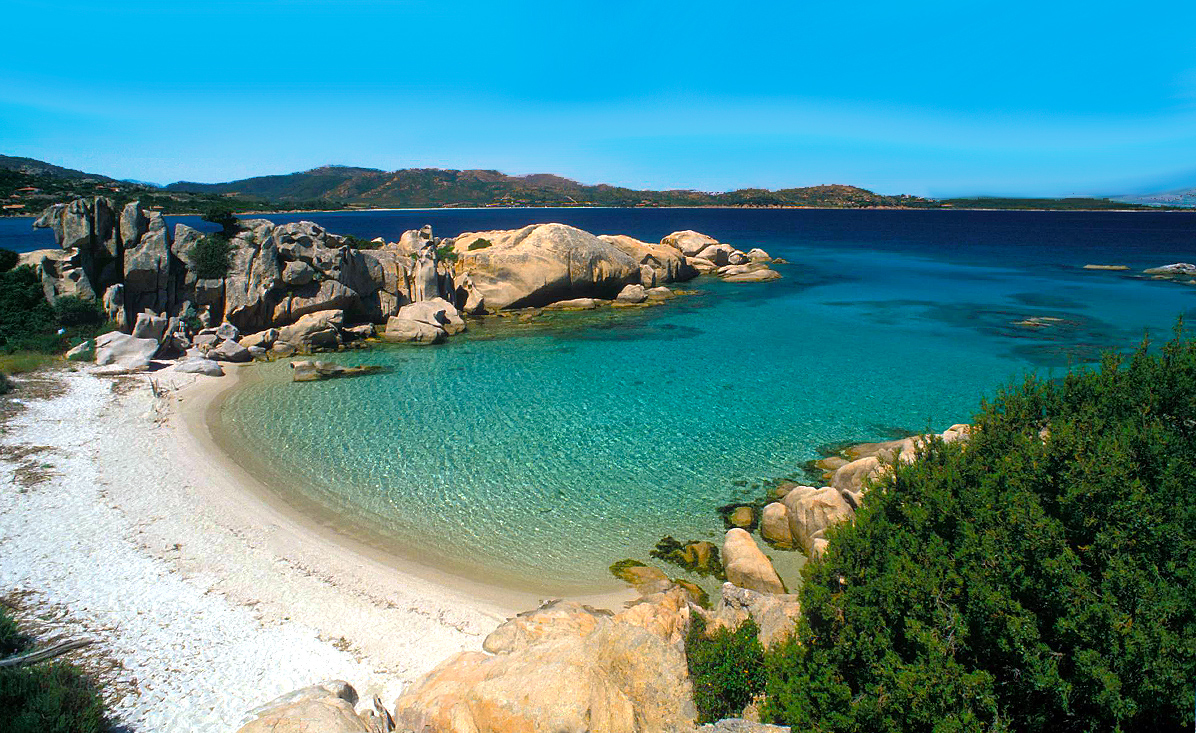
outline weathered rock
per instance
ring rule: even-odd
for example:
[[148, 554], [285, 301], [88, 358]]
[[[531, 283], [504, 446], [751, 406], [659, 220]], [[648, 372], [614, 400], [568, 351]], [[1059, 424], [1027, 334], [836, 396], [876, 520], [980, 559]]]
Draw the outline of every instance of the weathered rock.
[[752, 721], [741, 718], [729, 718], [697, 727], [694, 733], [791, 733], [791, 728], [787, 726], [780, 726]]
[[[481, 294], [487, 310], [540, 306], [563, 299], [582, 297], [611, 297], [625, 285], [640, 282], [639, 262], [618, 247], [587, 232], [561, 224], [539, 224], [516, 230], [464, 234], [456, 238], [454, 248], [459, 259], [458, 268], [469, 275], [474, 288]], [[467, 244], [483, 237], [493, 244], [489, 247], [470, 251]]]
[[269, 350], [270, 355], [279, 358], [285, 358], [294, 355], [297, 350], [295, 346], [289, 343], [283, 342], [277, 342], [271, 346]]
[[835, 471], [831, 480], [830, 485], [837, 489], [859, 494], [865, 489], [867, 482], [880, 476], [882, 469], [881, 459], [876, 455], [869, 455], [850, 462]]
[[362, 340], [374, 338], [376, 334], [376, 327], [372, 324], [363, 324], [342, 329], [342, 335], [347, 340]]
[[239, 339], [238, 343], [242, 346], [248, 349], [255, 347], [268, 349], [279, 339], [280, 333], [279, 329], [271, 328], [256, 333], [245, 336]]
[[720, 564], [720, 556], [717, 546], [707, 541], [688, 542], [682, 549], [682, 560], [687, 567], [700, 573], [713, 572], [716, 568], [716, 564]]
[[218, 343], [214, 348], [210, 349], [207, 353], [208, 358], [213, 360], [240, 363], [252, 361], [252, 356], [248, 349], [237, 342], [232, 340], [226, 340]]
[[314, 281], [316, 274], [315, 269], [310, 265], [301, 261], [291, 261], [286, 264], [282, 272], [282, 279], [284, 283], [294, 286], [299, 286], [306, 285]]
[[447, 338], [447, 334], [444, 329], [428, 323], [401, 318], [394, 316], [389, 319], [382, 338], [388, 341], [422, 344], [433, 344], [442, 342]]
[[683, 230], [668, 235], [662, 239], [661, 244], [676, 249], [687, 257], [693, 257], [707, 247], [718, 244], [717, 240], [707, 235], [690, 230]]
[[468, 651], [451, 657], [408, 688], [395, 703], [395, 719], [400, 730], [487, 733], [518, 731], [526, 733], [631, 733], [635, 731], [689, 730], [695, 714], [685, 660], [680, 643], [664, 639], [655, 632], [671, 627], [685, 633], [666, 619], [688, 611], [676, 589], [676, 611], [634, 607], [616, 617], [565, 604], [545, 610], [546, 620], [522, 617], [515, 620], [518, 627], [487, 639], [487, 647], [503, 651], [496, 655]]
[[599, 239], [610, 243], [640, 263], [641, 283], [646, 287], [651, 287], [665, 283], [689, 280], [697, 275], [697, 271], [688, 265], [683, 254], [674, 247], [661, 244], [650, 244], [625, 235], [599, 235]]
[[758, 639], [766, 649], [792, 635], [800, 615], [799, 595], [793, 594], [769, 594], [739, 587], [729, 582], [722, 585], [718, 600], [712, 609], [701, 614], [706, 623], [706, 635], [712, 635], [720, 629], [734, 630], [750, 617], [759, 627]]
[[664, 286], [652, 287], [646, 291], [646, 295], [649, 300], [659, 301], [673, 298], [677, 296], [672, 290]]
[[615, 300], [615, 305], [639, 304], [647, 300], [647, 295], [644, 286], [637, 283], [625, 286], [618, 294]]
[[96, 348], [94, 340], [88, 339], [77, 345], [66, 352], [65, 358], [70, 361], [94, 361]]
[[543, 307], [544, 310], [590, 310], [596, 308], [600, 302], [593, 298], [575, 298], [551, 303]]
[[450, 335], [456, 334], [466, 330], [466, 324], [455, 307], [450, 303], [442, 298], [437, 297], [403, 306], [394, 318], [421, 322], [441, 329]]
[[739, 251], [728, 244], [714, 244], [705, 248], [695, 255], [695, 257], [707, 260], [720, 267], [732, 264], [730, 260], [731, 255]]
[[572, 601], [555, 600], [547, 603], [532, 611], [521, 613], [499, 626], [484, 639], [482, 646], [484, 651], [494, 654], [517, 652], [546, 639], [564, 636], [585, 637], [598, 627], [601, 619], [613, 617], [613, 613], [604, 609], [598, 609]]
[[167, 323], [167, 318], [163, 315], [159, 315], [147, 312], [143, 312], [138, 314], [131, 333], [135, 338], [146, 338], [153, 339], [160, 342], [165, 334]]
[[782, 548], [790, 548], [794, 545], [792, 533], [789, 524], [788, 511], [786, 506], [779, 502], [774, 502], [765, 506], [762, 512], [760, 527], [761, 536], [766, 540], [775, 545]]
[[793, 538], [811, 558], [821, 555], [826, 546], [825, 532], [826, 528], [854, 517], [854, 507], [842, 491], [832, 487], [815, 488], [802, 486], [793, 490], [782, 501], [788, 511], [790, 530]]
[[339, 331], [344, 321], [344, 312], [340, 310], [328, 310], [305, 315], [294, 323], [279, 329], [278, 341], [292, 345], [296, 351], [302, 352], [320, 348], [327, 349], [336, 349], [340, 343]]
[[723, 277], [723, 281], [735, 283], [746, 283], [763, 282], [780, 279], [782, 276], [776, 271], [766, 268], [763, 268], [752, 271], [739, 273], [730, 275]]
[[703, 258], [693, 257], [687, 257], [686, 260], [687, 264], [700, 274], [707, 274], [713, 272], [717, 269], [717, 266], [712, 262]]
[[182, 360], [174, 367], [174, 371], [182, 373], [190, 373], [218, 377], [224, 374], [222, 367], [216, 361], [206, 358], [193, 358], [195, 357]]
[[140, 338], [114, 331], [102, 335], [96, 338], [96, 364], [100, 366], [115, 366], [131, 370], [141, 369], [147, 366], [156, 354], [160, 345], [156, 339], [148, 338]]
[[304, 688], [285, 695], [250, 712], [251, 720], [239, 729], [237, 733], [372, 733], [371, 729], [354, 709], [358, 694], [346, 683], [337, 681]]
[[772, 260], [771, 256], [765, 251], [759, 248], [753, 248], [746, 253], [747, 258], [752, 261], [757, 261], [768, 262]]
[[668, 583], [668, 577], [662, 570], [639, 563], [632, 563], [628, 561], [624, 561], [611, 566], [612, 572], [619, 578], [635, 587], [639, 588], [659, 583]]
[[1175, 276], [1187, 276], [1196, 277], [1196, 264], [1186, 263], [1175, 263], [1159, 267], [1146, 269], [1144, 273], [1150, 275], [1174, 277]]
[[759, 548], [750, 534], [742, 528], [734, 528], [727, 531], [722, 551], [722, 560], [727, 580], [735, 585], [764, 593], [785, 593], [785, 588], [771, 563]]
[[129, 314], [138, 313], [148, 308], [156, 312], [166, 312], [171, 305], [174, 273], [173, 262], [166, 225], [160, 212], [148, 212], [142, 209], [139, 202], [131, 202], [124, 207], [120, 219], [120, 228], [124, 245], [123, 266], [124, 297]]
[[219, 325], [216, 330], [216, 334], [219, 339], [224, 340], [236, 341], [240, 339], [241, 335], [239, 329], [231, 323], [225, 322]]
[[376, 366], [352, 366], [348, 367], [325, 361], [294, 361], [289, 364], [293, 370], [292, 378], [293, 382], [306, 382], [368, 374], [378, 372], [382, 367]]

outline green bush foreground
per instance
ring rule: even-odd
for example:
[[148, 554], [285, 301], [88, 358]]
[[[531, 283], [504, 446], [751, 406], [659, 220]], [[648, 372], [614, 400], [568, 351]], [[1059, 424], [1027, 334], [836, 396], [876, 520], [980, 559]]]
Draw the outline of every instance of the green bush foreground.
[[[95, 688], [89, 680], [71, 665], [63, 662], [44, 662], [33, 666], [0, 669], [0, 731], [7, 733], [95, 733], [106, 730], [104, 706]], [[31, 641], [20, 633], [4, 607], [0, 605], [0, 658], [33, 650]]]
[[983, 404], [969, 445], [932, 443], [917, 464], [899, 467], [868, 493], [854, 522], [833, 529], [827, 554], [803, 570], [802, 616], [795, 639], [769, 651], [766, 716], [804, 731], [1191, 731], [1196, 670], [1196, 344], [1177, 335], [1156, 354], [1143, 348], [1127, 359], [1108, 355], [1099, 370], [1073, 372], [1058, 383], [1031, 378]]

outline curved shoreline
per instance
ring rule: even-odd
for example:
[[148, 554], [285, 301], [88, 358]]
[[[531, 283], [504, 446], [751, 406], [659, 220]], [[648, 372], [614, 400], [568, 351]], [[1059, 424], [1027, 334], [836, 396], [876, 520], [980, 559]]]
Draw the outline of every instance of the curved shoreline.
[[[177, 411], [183, 431], [193, 442], [194, 449], [219, 465], [234, 478], [230, 485], [239, 495], [238, 507], [246, 519], [262, 522], [284, 522], [295, 543], [302, 545], [315, 557], [341, 553], [357, 560], [370, 575], [369, 583], [422, 581], [464, 596], [466, 600], [489, 606], [490, 611], [505, 617], [536, 607], [545, 599], [545, 594], [532, 589], [494, 583], [441, 567], [396, 540], [383, 536], [368, 526], [368, 520], [361, 520], [339, 513], [297, 492], [281, 489], [282, 476], [272, 476], [263, 459], [236, 448], [225, 432], [220, 413], [224, 401], [247, 379], [252, 379], [252, 365], [233, 369], [225, 378], [204, 380], [187, 388], [183, 395], [199, 403]], [[616, 609], [637, 596], [630, 588], [593, 593], [569, 593], [564, 597], [594, 606]]]

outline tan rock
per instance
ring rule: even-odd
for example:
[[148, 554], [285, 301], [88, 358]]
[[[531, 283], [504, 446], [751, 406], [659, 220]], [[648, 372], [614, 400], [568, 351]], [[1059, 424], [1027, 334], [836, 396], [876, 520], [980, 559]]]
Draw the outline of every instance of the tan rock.
[[344, 321], [344, 312], [340, 310], [324, 310], [302, 316], [295, 323], [279, 328], [277, 342], [289, 343], [301, 352], [317, 348], [336, 348], [340, 343], [339, 331]]
[[596, 308], [601, 301], [591, 298], [576, 298], [567, 300], [557, 301], [544, 306], [543, 310], [590, 310]]
[[735, 630], [750, 617], [759, 627], [758, 639], [766, 649], [792, 635], [800, 615], [799, 595], [793, 594], [766, 594], [736, 586], [731, 583], [724, 583], [714, 607], [709, 611], [699, 611], [706, 623], [706, 635], [711, 636], [720, 629]]
[[733, 526], [748, 529], [754, 524], [755, 518], [755, 513], [752, 507], [748, 506], [740, 506], [733, 509], [728, 517], [728, 522]]
[[[672, 643], [632, 621], [644, 622], [649, 627], [669, 630], [668, 609], [639, 609], [632, 607], [622, 621], [582, 609], [580, 621], [557, 620], [542, 624], [524, 622], [522, 631], [490, 646], [511, 650], [495, 655], [467, 651], [450, 658], [410, 686], [395, 703], [395, 719], [400, 730], [458, 733], [630, 733], [642, 731], [690, 730], [695, 714], [685, 658], [679, 643]], [[564, 633], [528, 634], [526, 629], [553, 629]], [[583, 629], [593, 621], [593, 629], [585, 633]]]
[[752, 537], [745, 529], [733, 528], [726, 533], [722, 553], [722, 560], [727, 580], [735, 585], [765, 593], [785, 593], [785, 587], [769, 560], [761, 551]]
[[765, 506], [762, 512], [760, 528], [761, 536], [766, 540], [779, 547], [789, 548], [794, 545], [792, 533], [789, 525], [788, 508], [780, 502], [774, 502]]
[[693, 257], [707, 247], [719, 243], [713, 237], [691, 230], [684, 230], [671, 233], [662, 239], [661, 244], [675, 249], [688, 257]]
[[371, 733], [371, 728], [355, 713], [353, 704], [357, 698], [356, 692], [346, 682], [332, 682], [301, 689], [283, 696], [252, 711], [249, 716], [257, 716], [239, 729], [237, 733]]
[[854, 508], [841, 491], [832, 487], [798, 487], [789, 493], [783, 501], [788, 513], [791, 536], [811, 558], [819, 556], [826, 545], [824, 530], [835, 524], [851, 519], [854, 515]]
[[[689, 280], [697, 275], [697, 271], [687, 265], [685, 257], [677, 248], [662, 244], [649, 244], [625, 235], [599, 235], [599, 239], [606, 241], [617, 247], [640, 263], [641, 283], [647, 287], [664, 283]], [[650, 276], [646, 275], [646, 270], [651, 272]]]
[[782, 277], [779, 272], [766, 268], [753, 271], [730, 275], [723, 278], [724, 282], [741, 283], [747, 283], [764, 282], [779, 279]]

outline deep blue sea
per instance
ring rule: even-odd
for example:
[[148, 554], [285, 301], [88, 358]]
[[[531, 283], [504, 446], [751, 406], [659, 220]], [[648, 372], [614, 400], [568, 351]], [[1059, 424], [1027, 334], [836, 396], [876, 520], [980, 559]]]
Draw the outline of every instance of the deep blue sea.
[[[385, 364], [384, 374], [323, 383], [291, 384], [284, 363], [259, 367], [264, 376], [229, 398], [221, 413], [230, 439], [263, 459], [287, 487], [346, 515], [357, 516], [421, 558], [463, 574], [553, 593], [616, 587], [605, 567], [623, 557], [643, 558], [661, 536], [718, 541], [723, 531], [715, 507], [757, 495], [761, 479], [795, 474], [828, 443], [884, 438], [968, 421], [981, 398], [1030, 372], [1052, 377], [1095, 360], [1104, 349], [1133, 349], [1145, 335], [1165, 340], [1178, 316], [1196, 314], [1196, 287], [1141, 277], [1142, 268], [1196, 259], [1196, 212], [1049, 212], [652, 209], [491, 209], [270, 215], [276, 222], [313, 219], [335, 232], [395, 240], [403, 230], [431, 223], [438, 236], [557, 220], [597, 233], [624, 233], [652, 242], [677, 229], [699, 230], [744, 249], [759, 247], [788, 260], [779, 282], [731, 285], [705, 277], [681, 287], [697, 291], [662, 307], [630, 313], [563, 314], [517, 328], [476, 328], [442, 346], [386, 348], [334, 356], [339, 362]], [[53, 243], [14, 235], [13, 220], [0, 220], [0, 246], [24, 250]], [[797, 560], [770, 549], [792, 587]], [[1037, 330], [1015, 324], [1034, 316], [1062, 319]], [[1129, 272], [1083, 270], [1089, 264], [1128, 264]]]

